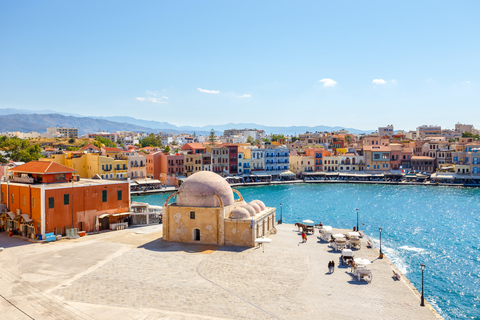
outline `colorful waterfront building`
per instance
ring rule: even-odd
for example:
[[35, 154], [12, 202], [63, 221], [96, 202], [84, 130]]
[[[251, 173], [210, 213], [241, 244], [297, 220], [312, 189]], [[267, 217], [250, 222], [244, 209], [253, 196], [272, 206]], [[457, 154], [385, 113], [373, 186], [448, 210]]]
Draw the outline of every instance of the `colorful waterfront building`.
[[328, 151], [323, 148], [308, 148], [304, 151], [306, 156], [310, 156], [315, 158], [315, 163], [314, 170], [315, 172], [319, 172], [323, 171], [323, 159], [327, 156], [331, 156], [331, 152]]
[[50, 161], [32, 161], [23, 165], [10, 169], [11, 177], [1, 183], [1, 204], [6, 207], [7, 212], [0, 215], [1, 224], [8, 230], [10, 228], [29, 238], [40, 234], [44, 239], [46, 233], [52, 233], [65, 235], [68, 228], [76, 228], [80, 231], [94, 232], [98, 227], [97, 222], [98, 217], [106, 218], [104, 225], [115, 222], [119, 219], [129, 215], [130, 190], [128, 181], [108, 181], [100, 179], [81, 179], [73, 175], [78, 170]]
[[365, 170], [368, 171], [379, 172], [383, 172], [390, 171], [391, 168], [390, 163], [390, 156], [391, 150], [389, 146], [379, 145], [363, 145], [363, 152], [365, 160], [366, 166]]
[[48, 162], [50, 161], [75, 169], [80, 177], [85, 178], [92, 178], [97, 175], [103, 179], [124, 180], [128, 178], [128, 173], [127, 160], [112, 157], [102, 156], [97, 153], [73, 152], [67, 152], [60, 154], [54, 154], [49, 158], [42, 158], [38, 160]]

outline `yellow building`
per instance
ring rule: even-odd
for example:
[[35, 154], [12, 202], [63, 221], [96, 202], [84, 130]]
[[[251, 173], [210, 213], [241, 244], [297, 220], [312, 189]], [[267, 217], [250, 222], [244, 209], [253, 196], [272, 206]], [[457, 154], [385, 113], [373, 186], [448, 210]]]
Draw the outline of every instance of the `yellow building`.
[[298, 155], [294, 156], [290, 155], [289, 160], [289, 170], [294, 173], [298, 174], [308, 172], [314, 172], [315, 160], [316, 159], [312, 156], [304, 156]]
[[200, 154], [185, 154], [184, 157], [184, 167], [185, 165], [184, 171], [187, 177], [197, 172], [202, 171], [202, 160], [203, 154], [198, 153]]
[[[202, 171], [190, 176], [183, 182], [178, 192], [170, 195], [165, 202], [163, 208], [163, 240], [167, 241], [240, 246], [255, 247], [255, 239], [263, 236], [267, 236], [275, 230], [275, 208], [267, 208], [259, 199], [247, 203], [238, 191], [231, 188], [224, 178], [212, 172]], [[170, 204], [169, 201], [176, 195], [176, 202]], [[235, 193], [239, 199], [234, 199]]]
[[40, 161], [52, 161], [56, 163], [64, 165], [77, 170], [78, 175], [83, 178], [92, 178], [98, 174], [102, 179], [123, 180], [128, 178], [128, 171], [127, 160], [117, 160], [111, 157], [102, 156], [98, 154], [85, 153], [81, 152], [70, 152], [63, 154], [55, 154], [50, 157], [52, 158], [41, 158]]

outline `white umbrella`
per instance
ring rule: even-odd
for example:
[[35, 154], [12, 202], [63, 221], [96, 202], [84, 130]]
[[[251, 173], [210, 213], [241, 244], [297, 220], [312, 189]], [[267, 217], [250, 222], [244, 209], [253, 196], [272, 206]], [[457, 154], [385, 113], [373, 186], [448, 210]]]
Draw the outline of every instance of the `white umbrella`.
[[308, 224], [312, 224], [315, 222], [311, 220], [304, 220], [301, 222]]
[[332, 227], [330, 226], [323, 226], [323, 230], [326, 232], [328, 232], [332, 231]]
[[345, 238], [345, 235], [343, 234], [334, 234], [333, 237], [336, 238]]
[[354, 237], [360, 237], [360, 234], [357, 232], [348, 232], [349, 236]]
[[255, 242], [258, 243], [268, 243], [272, 242], [272, 239], [268, 238], [259, 238], [255, 239]]
[[356, 264], [361, 265], [367, 265], [372, 263], [367, 259], [363, 258], [362, 258], [355, 258], [354, 260]]
[[261, 244], [263, 248], [263, 253], [264, 251], [264, 243], [268, 243], [272, 242], [272, 239], [266, 238], [257, 238], [256, 240], [255, 238], [255, 243], [257, 243]]

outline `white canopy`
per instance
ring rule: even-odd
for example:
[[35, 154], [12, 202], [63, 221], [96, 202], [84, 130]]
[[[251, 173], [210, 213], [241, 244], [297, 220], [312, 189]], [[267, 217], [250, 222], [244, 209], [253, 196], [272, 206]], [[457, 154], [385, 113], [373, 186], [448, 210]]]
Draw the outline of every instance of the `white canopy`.
[[345, 235], [343, 234], [334, 234], [333, 237], [336, 238], [345, 238]]
[[354, 260], [357, 265], [367, 265], [372, 263], [367, 259], [363, 258], [355, 258]]
[[348, 235], [351, 237], [360, 237], [360, 234], [357, 232], [348, 232]]
[[346, 257], [353, 257], [353, 251], [350, 249], [342, 249], [342, 255]]
[[304, 220], [301, 222], [308, 224], [312, 224], [315, 222], [311, 220]]
[[257, 238], [256, 240], [255, 238], [255, 243], [268, 243], [272, 242], [272, 239], [268, 238]]
[[328, 232], [332, 231], [332, 227], [330, 226], [323, 226], [323, 230], [326, 232]]

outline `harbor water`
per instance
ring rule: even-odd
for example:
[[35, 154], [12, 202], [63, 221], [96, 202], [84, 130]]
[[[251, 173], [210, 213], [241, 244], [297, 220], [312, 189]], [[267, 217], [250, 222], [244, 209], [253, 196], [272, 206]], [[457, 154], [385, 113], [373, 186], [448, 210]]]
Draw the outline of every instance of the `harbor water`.
[[[284, 223], [293, 223], [308, 219], [338, 228], [352, 228], [357, 225], [357, 207], [359, 227], [379, 246], [381, 228], [382, 250], [386, 255], [408, 278], [417, 289], [421, 291], [422, 274], [420, 264], [425, 263], [424, 284], [426, 300], [446, 319], [480, 319], [480, 188], [465, 188], [416, 186], [346, 184], [296, 184], [236, 188], [247, 202], [256, 199], [262, 200], [268, 207], [277, 207], [277, 221], [282, 215]], [[133, 201], [147, 202], [154, 205], [162, 205], [169, 194], [153, 194], [133, 197]]]

